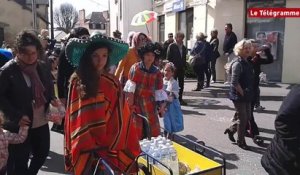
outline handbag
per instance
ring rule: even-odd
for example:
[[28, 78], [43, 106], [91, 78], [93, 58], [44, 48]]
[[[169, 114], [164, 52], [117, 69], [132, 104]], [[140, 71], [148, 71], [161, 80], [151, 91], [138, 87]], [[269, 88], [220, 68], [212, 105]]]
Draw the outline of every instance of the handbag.
[[206, 61], [205, 57], [201, 55], [205, 49], [206, 47], [205, 43], [201, 51], [195, 55], [190, 55], [190, 57], [188, 61], [188, 62], [192, 67], [197, 66], [198, 66], [202, 65], [206, 63]]

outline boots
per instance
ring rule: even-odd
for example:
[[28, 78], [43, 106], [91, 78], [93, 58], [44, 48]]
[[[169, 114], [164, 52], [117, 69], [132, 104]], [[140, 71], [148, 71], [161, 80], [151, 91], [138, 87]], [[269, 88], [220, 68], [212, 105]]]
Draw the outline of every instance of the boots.
[[206, 88], [210, 87], [210, 81], [207, 81], [206, 84], [205, 88], [206, 86]]
[[229, 129], [226, 129], [224, 133], [224, 134], [228, 134], [228, 137], [230, 141], [235, 142], [236, 142], [235, 138], [234, 137], [234, 132]]
[[197, 87], [191, 91], [201, 91], [202, 88], [203, 90], [203, 86], [204, 82], [198, 82], [197, 85]]

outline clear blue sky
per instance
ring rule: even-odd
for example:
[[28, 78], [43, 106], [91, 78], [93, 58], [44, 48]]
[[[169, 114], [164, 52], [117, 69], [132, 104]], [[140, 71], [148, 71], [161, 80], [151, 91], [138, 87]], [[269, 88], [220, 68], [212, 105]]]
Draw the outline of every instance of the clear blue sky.
[[54, 9], [59, 7], [61, 3], [69, 3], [73, 5], [77, 10], [85, 9], [86, 11], [86, 15], [89, 15], [91, 12], [96, 11], [101, 11], [108, 10], [108, 4], [109, 0], [53, 0], [53, 5]]

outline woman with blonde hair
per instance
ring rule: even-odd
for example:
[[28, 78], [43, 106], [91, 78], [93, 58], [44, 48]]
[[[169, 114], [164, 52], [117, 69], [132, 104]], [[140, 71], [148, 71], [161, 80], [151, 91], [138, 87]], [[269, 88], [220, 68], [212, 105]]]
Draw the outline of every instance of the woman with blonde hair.
[[234, 50], [235, 55], [237, 55], [233, 60], [230, 66], [229, 71], [231, 78], [230, 88], [229, 95], [230, 100], [232, 100], [236, 111], [236, 118], [232, 126], [231, 126], [225, 130], [224, 134], [228, 134], [229, 138], [232, 142], [235, 142], [235, 137], [234, 139], [233, 135], [237, 130], [238, 136], [237, 145], [243, 149], [249, 149], [245, 141], [245, 134], [247, 122], [251, 116], [251, 103], [253, 96], [253, 80], [254, 76], [253, 69], [251, 65], [247, 59], [251, 54], [251, 43], [249, 40], [243, 39], [235, 45]]

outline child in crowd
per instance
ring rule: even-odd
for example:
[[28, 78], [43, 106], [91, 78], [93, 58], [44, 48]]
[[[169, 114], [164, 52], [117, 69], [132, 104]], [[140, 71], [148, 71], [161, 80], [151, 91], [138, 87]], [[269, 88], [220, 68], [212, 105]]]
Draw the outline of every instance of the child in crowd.
[[2, 112], [0, 110], [0, 175], [5, 175], [6, 173], [6, 166], [8, 158], [9, 153], [8, 150], [8, 145], [11, 144], [16, 144], [23, 143], [27, 137], [28, 133], [28, 129], [29, 127], [25, 125], [20, 126], [19, 133], [12, 133], [2, 128], [4, 121], [4, 117]]
[[172, 133], [181, 131], [184, 129], [183, 120], [183, 115], [181, 109], [180, 103], [178, 97], [179, 99], [179, 87], [178, 82], [174, 79], [175, 65], [171, 62], [169, 62], [165, 64], [164, 69], [164, 77], [163, 81], [164, 89], [168, 95], [167, 106], [167, 110], [165, 114], [163, 119], [164, 123], [164, 126], [167, 136]]

